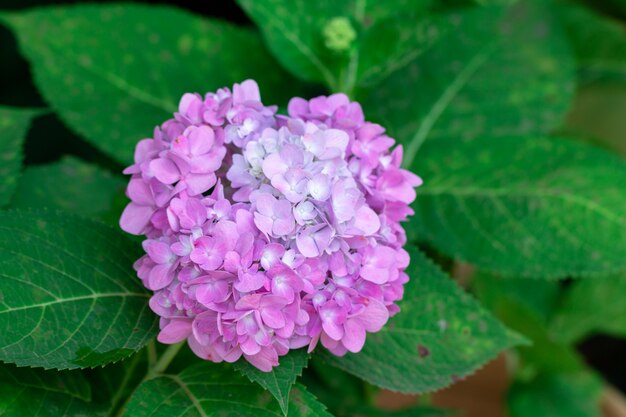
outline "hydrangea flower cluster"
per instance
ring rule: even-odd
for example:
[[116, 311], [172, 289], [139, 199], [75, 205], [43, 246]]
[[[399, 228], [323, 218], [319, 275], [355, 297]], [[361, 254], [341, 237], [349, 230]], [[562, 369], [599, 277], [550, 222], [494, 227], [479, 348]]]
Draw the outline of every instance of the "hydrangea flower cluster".
[[420, 178], [400, 167], [402, 152], [381, 126], [365, 121], [360, 105], [339, 94], [307, 100], [293, 97], [288, 106], [288, 116], [276, 115], [276, 106], [263, 106], [256, 82], [249, 80], [207, 95], [185, 94], [174, 117], [155, 129], [153, 138], [141, 140], [135, 150], [135, 163], [123, 172], [132, 175], [126, 193], [131, 200], [121, 216], [120, 227], [130, 233], [148, 237], [142, 244], [146, 254], [134, 265], [145, 286], [154, 292], [149, 305], [161, 318], [158, 341], [169, 344], [185, 340], [199, 357], [214, 361], [236, 361], [242, 356], [262, 371], [270, 371], [290, 349], [306, 347], [311, 351], [320, 343], [335, 355], [361, 351], [367, 332], [377, 332], [398, 309], [396, 302], [402, 297], [409, 257], [402, 247], [406, 239], [400, 222], [407, 218]]

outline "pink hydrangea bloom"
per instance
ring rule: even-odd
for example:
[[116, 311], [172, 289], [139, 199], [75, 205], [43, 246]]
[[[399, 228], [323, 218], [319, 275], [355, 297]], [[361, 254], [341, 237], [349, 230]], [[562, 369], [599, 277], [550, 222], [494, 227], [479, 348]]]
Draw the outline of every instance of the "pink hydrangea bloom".
[[146, 254], [134, 265], [145, 286], [154, 292], [149, 305], [161, 318], [158, 340], [167, 344], [185, 340], [199, 357], [214, 361], [236, 361], [242, 356], [262, 371], [270, 371], [289, 350], [307, 346], [310, 352], [319, 343], [336, 355], [361, 351], [368, 332], [378, 332], [391, 316], [399, 311], [396, 302], [402, 297], [409, 257], [402, 247], [406, 239], [400, 222], [412, 213], [409, 205], [415, 198], [415, 188], [421, 184], [420, 178], [400, 167], [402, 152], [381, 126], [365, 121], [360, 105], [339, 94], [307, 100], [295, 98], [290, 101], [287, 116], [276, 115], [276, 107], [262, 105], [257, 84], [251, 80], [205, 95], [185, 94], [174, 117], [155, 129], [154, 137], [138, 142], [134, 164], [124, 171], [132, 176], [126, 193], [131, 200], [121, 216], [120, 227], [129, 233], [147, 236], [143, 244]]

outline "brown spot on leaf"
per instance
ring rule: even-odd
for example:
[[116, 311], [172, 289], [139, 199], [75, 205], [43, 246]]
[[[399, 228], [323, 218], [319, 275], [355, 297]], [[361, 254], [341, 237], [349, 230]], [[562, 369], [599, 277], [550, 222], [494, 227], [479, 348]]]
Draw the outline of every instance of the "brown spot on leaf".
[[420, 357], [421, 358], [425, 358], [429, 356], [430, 356], [430, 351], [427, 347], [422, 345], [418, 345], [417, 348], [418, 353]]

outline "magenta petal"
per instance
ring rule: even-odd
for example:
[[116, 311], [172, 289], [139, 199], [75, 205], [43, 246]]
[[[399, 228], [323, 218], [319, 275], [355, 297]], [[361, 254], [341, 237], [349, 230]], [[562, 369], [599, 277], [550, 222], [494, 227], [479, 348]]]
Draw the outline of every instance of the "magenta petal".
[[262, 166], [263, 172], [267, 178], [271, 180], [274, 176], [279, 174], [283, 174], [288, 168], [287, 164], [283, 161], [279, 154], [270, 154], [264, 161]]
[[266, 278], [264, 274], [260, 273], [253, 274], [251, 273], [247, 273], [242, 275], [239, 279], [234, 285], [237, 290], [243, 292], [248, 292], [255, 291], [261, 288], [265, 284]]
[[127, 193], [130, 199], [134, 202], [141, 205], [147, 205], [151, 206], [154, 205], [154, 199], [149, 185], [145, 182], [137, 178], [131, 180], [128, 186]]
[[295, 220], [291, 217], [281, 219], [277, 219], [274, 221], [272, 231], [274, 235], [279, 236], [284, 236], [290, 234], [295, 228]]
[[296, 236], [296, 243], [297, 247], [301, 254], [306, 257], [311, 258], [319, 256], [320, 252], [312, 235], [303, 233]]
[[388, 282], [389, 278], [389, 271], [386, 269], [373, 267], [368, 265], [361, 268], [361, 274], [362, 278], [368, 281], [372, 282], [376, 284], [383, 284]]
[[308, 190], [312, 197], [317, 200], [324, 201], [328, 199], [330, 195], [330, 180], [327, 174], [320, 173], [314, 176], [308, 183]]
[[173, 281], [174, 275], [171, 270], [171, 266], [166, 264], [162, 265], [158, 265], [154, 266], [150, 272], [148, 280], [149, 284], [149, 289], [154, 291], [159, 290], [166, 287]]
[[273, 223], [272, 219], [266, 216], [262, 215], [258, 213], [254, 213], [254, 223], [260, 231], [267, 235], [271, 234], [272, 233]]
[[322, 326], [325, 332], [328, 336], [334, 340], [341, 340], [344, 334], [343, 326], [339, 325], [332, 320], [323, 321]]
[[332, 352], [339, 345], [341, 345], [340, 341], [334, 339], [330, 337], [327, 333], [323, 332], [320, 337], [320, 340], [323, 346], [328, 349]]
[[169, 246], [169, 245], [163, 242], [152, 240], [147, 240], [142, 243], [143, 248], [153, 261], [159, 264], [169, 263], [174, 259], [174, 255]]
[[254, 337], [249, 336], [244, 339], [246, 340], [241, 343], [240, 344], [241, 350], [243, 351], [244, 355], [254, 355], [260, 352], [261, 351], [261, 347], [257, 344], [254, 338]]
[[262, 266], [265, 270], [268, 270], [279, 261], [284, 254], [285, 250], [284, 246], [274, 243], [266, 245], [263, 251], [260, 262]]
[[271, 372], [273, 367], [279, 365], [278, 359], [278, 355], [274, 349], [270, 348], [263, 348], [258, 354], [252, 355], [244, 355], [247, 360], [253, 365], [260, 370], [264, 372]]
[[364, 205], [358, 209], [356, 213], [354, 226], [361, 230], [366, 235], [371, 235], [375, 233], [379, 230], [380, 226], [380, 220], [377, 214], [370, 208]]
[[253, 80], [246, 80], [239, 84], [235, 84], [233, 88], [233, 100], [234, 104], [238, 104], [243, 103], [250, 101], [260, 101], [261, 97], [257, 83]]
[[344, 326], [345, 334], [342, 340], [343, 345], [351, 352], [356, 353], [362, 349], [365, 342], [366, 337], [366, 333], [365, 329], [362, 324], [356, 320], [352, 319], [346, 322]]
[[362, 313], [354, 318], [359, 321], [368, 332], [378, 332], [387, 322], [389, 318], [389, 312], [386, 306], [379, 301], [374, 299], [370, 299], [369, 303]]
[[203, 359], [208, 360], [215, 362], [220, 362], [221, 358], [216, 354], [212, 346], [208, 345], [201, 345], [192, 334], [188, 339], [188, 344], [191, 350], [199, 357]]
[[261, 193], [256, 196], [255, 203], [258, 212], [263, 215], [271, 217], [274, 213], [273, 208], [276, 200], [271, 194], [265, 193]]
[[153, 215], [155, 210], [151, 207], [138, 205], [132, 202], [126, 206], [123, 212], [119, 223], [122, 230], [135, 235], [139, 235], [143, 233], [150, 221], [151, 216]]
[[209, 173], [207, 174], [189, 174], [185, 181], [189, 195], [194, 196], [205, 192], [209, 190], [212, 186], [216, 184], [217, 179], [214, 173]]
[[174, 344], [184, 340], [191, 335], [192, 331], [192, 320], [172, 320], [169, 324], [162, 328], [157, 338], [160, 343], [169, 344]]
[[298, 97], [294, 97], [289, 101], [288, 106], [288, 114], [293, 117], [297, 117], [302, 116], [308, 113], [309, 107], [307, 100]]
[[209, 152], [214, 142], [214, 134], [213, 129], [207, 126], [202, 125], [190, 132], [189, 137], [189, 152], [193, 155], [200, 155]]
[[285, 324], [285, 319], [283, 313], [279, 309], [275, 308], [265, 308], [261, 310], [261, 316], [265, 324], [270, 327], [276, 329], [282, 328]]
[[150, 167], [156, 178], [160, 181], [165, 184], [171, 184], [179, 180], [180, 176], [180, 172], [176, 164], [169, 159], [163, 158], [153, 160], [150, 164]]
[[199, 285], [195, 292], [197, 301], [201, 303], [207, 305], [214, 302], [220, 302], [225, 300], [228, 294], [228, 290], [229, 286], [227, 282], [223, 280], [216, 280], [216, 281], [202, 285]]

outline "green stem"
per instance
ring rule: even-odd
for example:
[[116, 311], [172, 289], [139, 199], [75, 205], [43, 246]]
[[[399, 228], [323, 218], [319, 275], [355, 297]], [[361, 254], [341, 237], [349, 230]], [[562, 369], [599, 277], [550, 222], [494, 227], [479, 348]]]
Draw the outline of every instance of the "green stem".
[[[158, 360], [156, 360], [156, 346], [153, 340], [148, 345], [148, 361], [149, 363], [147, 371], [143, 378], [137, 385], [135, 389], [140, 386], [143, 382], [156, 377], [167, 369], [170, 364], [184, 344], [184, 341], [177, 344], [171, 345], [165, 350]], [[114, 406], [119, 407], [114, 417], [123, 417], [126, 407], [132, 396], [131, 394], [119, 405]], [[152, 347], [155, 351], [151, 351]]]
[[164, 372], [170, 364], [184, 344], [184, 341], [177, 344], [171, 345], [165, 350], [158, 360], [148, 371], [144, 380], [152, 378]]
[[376, 406], [377, 404], [376, 403], [379, 391], [376, 387], [366, 382], [363, 382], [363, 392], [364, 398], [367, 404], [372, 406]]
[[114, 395], [111, 401], [112, 405], [109, 416], [120, 416], [123, 411], [126, 400], [123, 395], [128, 386], [128, 385], [132, 378], [134, 371], [141, 359], [141, 354], [137, 354], [132, 357], [129, 365], [125, 372], [124, 377], [120, 385]]
[[153, 339], [148, 343], [147, 348], [148, 367], [151, 368], [154, 366], [157, 360], [157, 352], [155, 339]]

